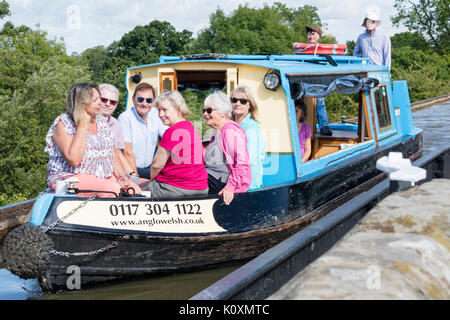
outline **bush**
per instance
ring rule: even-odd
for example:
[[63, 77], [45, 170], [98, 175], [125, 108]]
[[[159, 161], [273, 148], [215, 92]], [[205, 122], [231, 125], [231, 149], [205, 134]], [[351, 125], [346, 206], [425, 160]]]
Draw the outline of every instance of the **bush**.
[[396, 49], [392, 51], [392, 63], [391, 76], [393, 81], [398, 80], [407, 80], [410, 93], [411, 102], [419, 101], [425, 99], [449, 93], [450, 91], [450, 75], [448, 71], [450, 66], [450, 54], [445, 54], [441, 55], [431, 50], [424, 51], [405, 46]]

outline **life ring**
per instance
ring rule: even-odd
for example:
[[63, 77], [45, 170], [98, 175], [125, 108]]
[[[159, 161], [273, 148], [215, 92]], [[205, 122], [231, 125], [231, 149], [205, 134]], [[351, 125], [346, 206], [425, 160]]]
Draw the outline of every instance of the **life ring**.
[[293, 46], [294, 54], [303, 54], [324, 55], [324, 54], [331, 55], [345, 55], [347, 52], [347, 46], [344, 44], [322, 44], [298, 43], [294, 43]]

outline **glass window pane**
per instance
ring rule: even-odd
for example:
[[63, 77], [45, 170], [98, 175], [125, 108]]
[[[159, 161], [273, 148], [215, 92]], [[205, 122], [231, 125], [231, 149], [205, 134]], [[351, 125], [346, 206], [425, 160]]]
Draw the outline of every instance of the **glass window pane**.
[[388, 101], [387, 95], [387, 91], [386, 86], [379, 86], [374, 89], [375, 104], [376, 106], [377, 113], [379, 126], [381, 131], [385, 130], [391, 127], [391, 119]]

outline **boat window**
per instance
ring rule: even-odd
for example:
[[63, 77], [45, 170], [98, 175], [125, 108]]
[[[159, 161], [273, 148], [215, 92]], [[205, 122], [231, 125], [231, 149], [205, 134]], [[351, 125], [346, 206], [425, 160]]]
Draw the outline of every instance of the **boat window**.
[[207, 140], [213, 134], [214, 130], [207, 126], [201, 111], [204, 101], [208, 95], [217, 90], [222, 91], [226, 94], [227, 75], [227, 71], [218, 71], [186, 70], [176, 70], [176, 78], [177, 88], [184, 98], [186, 103], [189, 107], [190, 113], [187, 118], [194, 126], [201, 137]]
[[177, 77], [178, 91], [182, 92], [188, 89], [211, 92], [217, 90], [224, 90], [226, 87], [226, 71], [177, 71]]
[[369, 78], [363, 73], [357, 73], [353, 74], [347, 74], [312, 76], [307, 75], [297, 76], [291, 76], [290, 79], [291, 94], [294, 99], [299, 99], [304, 96], [309, 97], [324, 97], [328, 96], [334, 92], [338, 92], [344, 94], [349, 94], [357, 92], [361, 90], [373, 88], [379, 84], [378, 80], [374, 78]]
[[318, 104], [316, 98], [306, 97], [302, 98], [307, 107], [307, 117], [304, 121], [312, 128], [311, 137], [311, 155], [309, 160], [320, 158], [329, 154], [353, 147], [361, 143], [372, 140], [369, 119], [367, 113], [365, 91], [361, 91], [351, 94], [343, 94], [336, 92], [325, 98], [325, 106], [329, 125], [332, 131], [332, 135], [323, 134], [320, 130], [317, 115], [317, 108]]
[[388, 103], [387, 90], [385, 85], [382, 85], [373, 89], [378, 120], [378, 123], [381, 131], [391, 128], [391, 119], [389, 105]]

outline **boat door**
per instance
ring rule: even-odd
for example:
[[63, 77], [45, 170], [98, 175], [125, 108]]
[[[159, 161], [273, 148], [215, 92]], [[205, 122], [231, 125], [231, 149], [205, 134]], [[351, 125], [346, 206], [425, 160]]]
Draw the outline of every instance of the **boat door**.
[[392, 99], [392, 92], [389, 79], [385, 79], [383, 75], [382, 80], [378, 86], [372, 89], [369, 96], [370, 100], [370, 104], [374, 118], [376, 124], [374, 130], [376, 130], [377, 143], [386, 139], [396, 134], [397, 130]]

